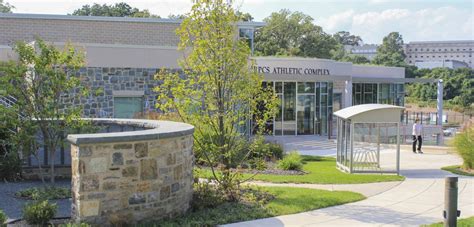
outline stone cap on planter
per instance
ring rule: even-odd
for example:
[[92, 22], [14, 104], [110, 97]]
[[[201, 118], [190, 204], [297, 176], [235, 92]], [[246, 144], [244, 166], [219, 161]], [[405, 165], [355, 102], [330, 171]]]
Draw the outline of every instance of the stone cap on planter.
[[77, 145], [83, 144], [98, 143], [125, 142], [130, 141], [149, 140], [160, 139], [183, 136], [192, 134], [194, 131], [194, 127], [189, 124], [178, 122], [153, 120], [139, 119], [129, 119], [107, 118], [82, 118], [85, 120], [90, 120], [94, 123], [100, 125], [119, 125], [143, 128], [143, 130], [119, 132], [98, 133], [88, 134], [68, 134], [67, 140], [71, 143]]

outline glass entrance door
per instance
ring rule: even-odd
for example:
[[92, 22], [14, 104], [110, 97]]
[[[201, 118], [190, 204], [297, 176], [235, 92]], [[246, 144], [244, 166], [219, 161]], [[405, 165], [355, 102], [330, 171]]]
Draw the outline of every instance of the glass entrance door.
[[297, 129], [298, 135], [313, 135], [314, 133], [315, 108], [315, 95], [313, 94], [311, 95], [305, 94], [303, 95], [298, 95], [297, 110]]

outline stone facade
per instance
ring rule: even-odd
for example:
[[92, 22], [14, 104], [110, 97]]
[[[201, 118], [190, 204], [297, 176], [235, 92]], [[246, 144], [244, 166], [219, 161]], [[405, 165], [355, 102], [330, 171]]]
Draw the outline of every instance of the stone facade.
[[143, 220], [147, 221], [175, 216], [184, 213], [189, 207], [192, 198], [193, 168], [193, 155], [192, 151], [193, 139], [192, 133], [185, 133], [175, 137], [169, 137], [165, 139], [158, 139], [105, 143], [98, 143], [72, 144], [71, 148], [72, 164], [72, 217], [77, 222], [85, 222], [98, 225], [128, 225], [138, 223]]
[[[67, 98], [64, 104], [66, 107], [72, 105], [81, 105], [83, 109], [83, 116], [88, 117], [113, 117], [114, 109], [114, 92], [121, 91], [138, 91], [143, 92], [143, 110], [155, 109], [154, 108], [156, 101], [156, 93], [153, 92], [153, 88], [160, 82], [154, 79], [154, 75], [157, 73], [159, 69], [153, 68], [120, 68], [98, 67], [83, 67], [76, 74], [81, 80], [83, 85], [89, 89], [90, 93], [90, 97], [84, 97], [81, 99]], [[68, 94], [73, 97], [76, 96], [74, 91]]]

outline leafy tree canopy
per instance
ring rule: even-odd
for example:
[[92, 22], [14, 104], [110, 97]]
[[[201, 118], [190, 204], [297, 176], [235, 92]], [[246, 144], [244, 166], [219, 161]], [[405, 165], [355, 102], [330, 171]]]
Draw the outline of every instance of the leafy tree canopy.
[[[25, 155], [37, 154], [39, 146], [36, 135], [39, 130], [43, 141], [42, 145], [48, 149], [50, 166], [50, 179], [54, 184], [54, 168], [56, 148], [63, 142], [64, 133], [73, 128], [78, 127], [83, 123], [79, 120], [82, 111], [80, 107], [69, 106], [65, 107], [66, 103], [72, 103], [88, 96], [88, 89], [82, 86], [76, 72], [84, 63], [84, 55], [69, 44], [65, 45], [64, 50], [57, 49], [56, 47], [38, 38], [33, 45], [23, 42], [18, 42], [13, 49], [18, 55], [18, 62], [9, 62], [0, 68], [0, 87], [4, 89], [6, 93], [16, 98], [17, 102], [9, 110], [17, 112], [12, 116], [23, 116], [18, 124], [20, 128], [19, 136]], [[76, 91], [75, 95], [68, 95], [68, 91]]]
[[187, 17], [183, 14], [169, 14], [168, 17], [169, 19], [173, 19], [177, 20], [178, 19], [184, 19]]
[[313, 18], [301, 12], [292, 12], [286, 9], [283, 9], [278, 12], [274, 12], [268, 17], [263, 20], [268, 24], [255, 32], [255, 50], [257, 55], [271, 56], [274, 55], [297, 56], [308, 57], [327, 58], [331, 57], [331, 50], [335, 49], [337, 43], [332, 36], [325, 33], [320, 26], [313, 24]]
[[236, 16], [240, 19], [239, 20], [248, 22], [249, 21], [253, 21], [254, 18], [250, 15], [252, 14], [247, 13], [243, 13], [243, 12], [237, 10], [236, 12]]
[[389, 66], [405, 67], [407, 65], [405, 62], [405, 55], [403, 49], [403, 40], [402, 36], [397, 32], [392, 32], [383, 38], [383, 43], [377, 49], [377, 56], [373, 59], [373, 63], [380, 65]]
[[[467, 107], [471, 106], [474, 102], [474, 74], [473, 70], [466, 68], [453, 69], [445, 68], [437, 68], [433, 69], [417, 69], [414, 74], [422, 78], [442, 79], [444, 84], [443, 95], [444, 100], [451, 104]], [[432, 84], [431, 85], [423, 84], [413, 84], [408, 86], [408, 93], [410, 98], [420, 101], [428, 101], [435, 100], [437, 96], [437, 90], [436, 85]]]
[[113, 5], [109, 5], [105, 4], [102, 5], [95, 3], [92, 6], [88, 4], [84, 5], [79, 9], [75, 10], [72, 15], [85, 16], [97, 16], [120, 17], [131, 17], [150, 18], [150, 17], [157, 18], [160, 16], [151, 14], [148, 10], [140, 10], [137, 8], [131, 6], [124, 2], [120, 2], [122, 3], [117, 3]]
[[15, 7], [6, 2], [3, 1], [5, 0], [0, 0], [0, 13], [12, 13], [12, 11]]
[[349, 32], [345, 31], [339, 31], [333, 35], [334, 39], [339, 43], [343, 45], [345, 45], [358, 46], [362, 44], [362, 40], [360, 36], [352, 35]]
[[331, 59], [339, 61], [347, 62], [351, 62], [355, 64], [365, 64], [370, 63], [370, 60], [363, 56], [351, 54], [347, 52], [342, 44], [338, 44], [334, 50], [331, 50]]

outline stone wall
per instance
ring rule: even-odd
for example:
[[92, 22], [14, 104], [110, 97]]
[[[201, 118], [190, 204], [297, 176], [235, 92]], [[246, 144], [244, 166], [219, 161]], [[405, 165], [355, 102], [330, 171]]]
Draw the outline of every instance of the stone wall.
[[[67, 98], [64, 104], [66, 107], [72, 105], [80, 105], [83, 109], [83, 116], [88, 117], [113, 117], [114, 109], [114, 92], [121, 91], [138, 91], [143, 92], [143, 110], [154, 109], [156, 101], [156, 94], [152, 89], [160, 82], [154, 79], [154, 75], [158, 72], [159, 69], [153, 68], [120, 68], [98, 67], [85, 67], [76, 72], [76, 76], [81, 79], [81, 83], [89, 89], [90, 93], [90, 97], [84, 97], [81, 99], [71, 98]], [[72, 97], [76, 97], [74, 90], [67, 95]], [[145, 105], [148, 103], [147, 108]]]
[[[73, 135], [67, 137], [71, 143], [72, 171], [72, 217], [77, 222], [85, 222], [98, 225], [127, 225], [170, 217], [182, 214], [188, 209], [192, 198], [193, 168], [193, 156], [192, 149], [193, 143], [192, 126], [182, 123], [154, 121], [145, 122], [160, 122], [155, 129], [148, 129], [143, 131], [123, 132], [110, 136], [106, 133], [80, 137]], [[129, 120], [135, 122], [141, 122], [138, 120]], [[117, 137], [117, 134], [126, 135]]]

